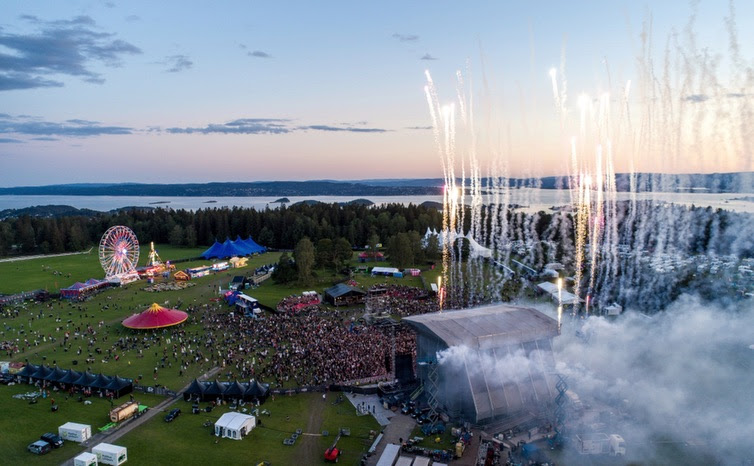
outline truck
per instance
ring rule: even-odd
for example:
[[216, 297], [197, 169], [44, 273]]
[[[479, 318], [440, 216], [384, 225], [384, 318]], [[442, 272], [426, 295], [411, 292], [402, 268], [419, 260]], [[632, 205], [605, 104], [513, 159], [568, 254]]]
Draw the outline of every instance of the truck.
[[128, 419], [132, 417], [138, 412], [139, 406], [138, 402], [134, 401], [129, 401], [113, 409], [109, 413], [109, 417], [111, 422], [119, 422]]
[[603, 433], [585, 433], [576, 435], [576, 445], [580, 454], [606, 454], [612, 456], [622, 456], [626, 454], [625, 442], [623, 438], [617, 434], [608, 435]]

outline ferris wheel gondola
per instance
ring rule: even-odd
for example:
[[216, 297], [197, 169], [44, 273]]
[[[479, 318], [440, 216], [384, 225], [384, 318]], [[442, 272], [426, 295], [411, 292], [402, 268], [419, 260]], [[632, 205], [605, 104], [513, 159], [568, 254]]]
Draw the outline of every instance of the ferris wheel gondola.
[[99, 250], [99, 259], [107, 278], [118, 277], [134, 273], [138, 264], [139, 254], [139, 245], [138, 240], [134, 232], [126, 226], [113, 226], [107, 230], [100, 241]]

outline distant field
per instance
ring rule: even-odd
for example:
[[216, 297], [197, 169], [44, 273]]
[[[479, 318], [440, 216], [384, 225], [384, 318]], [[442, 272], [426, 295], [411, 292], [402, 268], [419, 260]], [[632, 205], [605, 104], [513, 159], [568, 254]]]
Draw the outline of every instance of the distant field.
[[[53, 257], [47, 257], [9, 262], [0, 262], [0, 293], [9, 294], [37, 289], [46, 289], [52, 292], [69, 286], [78, 281], [85, 281], [91, 278], [101, 279], [105, 276], [99, 262], [97, 248], [93, 248], [90, 253]], [[178, 247], [167, 245], [156, 245], [157, 252], [164, 261], [190, 258], [199, 256], [207, 247], [187, 248]], [[141, 245], [139, 265], [145, 265], [149, 255], [149, 245]], [[186, 268], [185, 264], [178, 264], [178, 268]]]

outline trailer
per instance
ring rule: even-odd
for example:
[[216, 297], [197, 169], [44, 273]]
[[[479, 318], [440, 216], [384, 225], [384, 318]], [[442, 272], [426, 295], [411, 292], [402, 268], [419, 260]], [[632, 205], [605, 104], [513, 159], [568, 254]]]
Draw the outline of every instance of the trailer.
[[104, 443], [102, 443], [92, 448], [92, 453], [96, 455], [99, 463], [105, 464], [113, 466], [118, 466], [127, 461], [127, 450], [125, 447]]
[[91, 453], [87, 452], [83, 452], [74, 458], [73, 462], [74, 466], [98, 466], [97, 456]]
[[87, 440], [91, 437], [91, 425], [68, 422], [60, 426], [58, 430], [59, 436], [65, 440], [77, 442], [81, 443]]
[[384, 450], [378, 461], [376, 466], [393, 466], [400, 452], [400, 446], [396, 444], [390, 444], [386, 445]]
[[138, 402], [134, 401], [129, 401], [113, 409], [109, 413], [109, 417], [111, 422], [119, 422], [130, 418], [134, 416], [139, 410], [139, 406]]

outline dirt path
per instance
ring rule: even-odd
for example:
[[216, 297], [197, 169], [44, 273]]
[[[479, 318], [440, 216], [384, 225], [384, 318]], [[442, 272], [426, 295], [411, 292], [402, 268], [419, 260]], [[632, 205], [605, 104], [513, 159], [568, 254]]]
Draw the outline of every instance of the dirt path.
[[66, 256], [84, 254], [89, 254], [94, 248], [90, 248], [89, 250], [85, 251], [64, 253], [43, 255], [23, 256], [19, 257], [15, 257], [0, 259], [0, 262], [13, 262], [29, 260], [43, 258], [48, 258]]
[[320, 437], [324, 410], [326, 406], [327, 400], [322, 398], [318, 393], [310, 406], [310, 414], [306, 428], [303, 436], [299, 437], [299, 444], [294, 454], [292, 464], [311, 464], [314, 458], [321, 458], [324, 452], [319, 444], [318, 440]]

